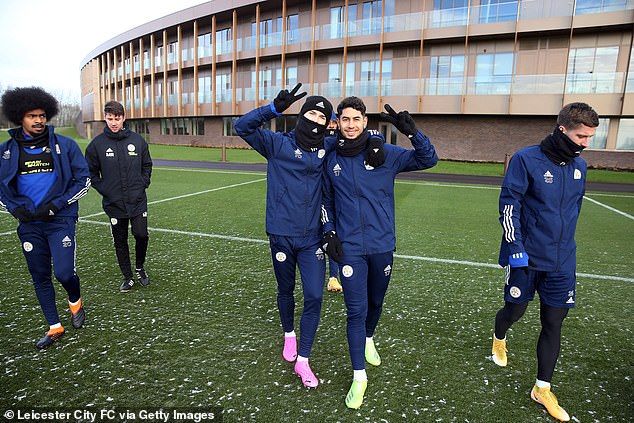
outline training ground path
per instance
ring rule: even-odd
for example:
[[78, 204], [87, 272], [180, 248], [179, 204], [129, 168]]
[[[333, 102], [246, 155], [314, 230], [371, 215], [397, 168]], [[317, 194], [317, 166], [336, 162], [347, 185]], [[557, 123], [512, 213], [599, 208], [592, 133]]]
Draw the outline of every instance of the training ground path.
[[[397, 179], [418, 180], [445, 183], [454, 183], [484, 185], [493, 185], [499, 188], [503, 178], [502, 176], [485, 176], [465, 175], [443, 174], [423, 172], [406, 172], [398, 174]], [[189, 161], [153, 159], [153, 164], [160, 167], [187, 168], [244, 171], [266, 172], [267, 166], [265, 163], [253, 164], [242, 163]], [[634, 184], [623, 184], [605, 183], [587, 182], [586, 187], [587, 191], [634, 193]]]

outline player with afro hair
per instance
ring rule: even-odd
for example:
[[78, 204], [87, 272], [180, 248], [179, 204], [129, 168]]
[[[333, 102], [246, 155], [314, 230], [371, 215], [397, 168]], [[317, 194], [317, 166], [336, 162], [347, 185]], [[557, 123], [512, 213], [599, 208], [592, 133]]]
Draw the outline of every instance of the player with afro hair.
[[37, 109], [41, 109], [45, 111], [47, 120], [50, 120], [59, 113], [58, 101], [50, 94], [38, 87], [24, 87], [6, 91], [2, 96], [1, 102], [3, 114], [15, 125], [21, 125], [23, 119], [26, 112]]
[[2, 95], [1, 103], [4, 115], [18, 127], [8, 130], [10, 139], [0, 145], [0, 208], [4, 208], [19, 221], [17, 231], [35, 292], [50, 330], [35, 344], [38, 349], [48, 348], [65, 333], [57, 310], [51, 269], [66, 292], [71, 315], [70, 321], [74, 328], [82, 327], [86, 317], [80, 290], [80, 281], [76, 271], [75, 253], [76, 249], [76, 224], [78, 217], [78, 200], [86, 194], [90, 186], [89, 169], [80, 149], [74, 140], [55, 133], [54, 127], [47, 125], [48, 120], [55, 116], [59, 109], [56, 99], [41, 88], [29, 87], [9, 90]]

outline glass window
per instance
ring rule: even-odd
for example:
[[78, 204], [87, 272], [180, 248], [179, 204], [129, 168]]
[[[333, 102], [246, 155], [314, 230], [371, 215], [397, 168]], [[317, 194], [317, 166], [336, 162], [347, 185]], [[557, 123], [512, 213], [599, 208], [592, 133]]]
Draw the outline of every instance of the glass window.
[[271, 19], [268, 19], [260, 21], [260, 48], [268, 47], [273, 45], [273, 41], [272, 37], [273, 31], [273, 22]]
[[164, 135], [170, 135], [171, 129], [171, 124], [170, 119], [161, 119], [161, 134]]
[[145, 69], [149, 69], [150, 65], [150, 58], [149, 53], [146, 49], [143, 54], [143, 68]]
[[429, 25], [432, 27], [445, 27], [465, 25], [467, 24], [468, 7], [468, 0], [434, 0], [434, 8], [429, 15]]
[[163, 87], [162, 80], [157, 80], [156, 84], [155, 85], [156, 91], [155, 104], [158, 105], [162, 105], [163, 98]]
[[626, 10], [631, 2], [627, 0], [577, 0], [575, 6], [575, 15], [608, 12]]
[[211, 33], [207, 33], [198, 36], [198, 58], [206, 57], [210, 57], [212, 55], [211, 44], [212, 44], [211, 39]]
[[509, 53], [479, 54], [476, 57], [476, 75], [474, 80], [475, 86], [475, 94], [509, 94], [513, 70], [513, 53]]
[[[292, 44], [300, 42], [299, 27], [299, 19], [297, 14], [294, 14], [287, 16], [287, 41], [286, 39], [287, 44]], [[280, 30], [281, 32], [281, 27]]]
[[155, 66], [155, 68], [159, 68], [162, 66], [163, 54], [163, 49], [162, 45], [160, 45], [156, 47]]
[[330, 10], [330, 39], [335, 39], [343, 37], [343, 24], [344, 20], [343, 11], [342, 7], [332, 7]]
[[228, 28], [216, 31], [216, 53], [217, 55], [230, 53], [232, 48], [232, 39], [231, 28]]
[[501, 0], [482, 0], [479, 10], [479, 23], [490, 23], [516, 20], [517, 10], [517, 1]]
[[171, 105], [176, 105], [178, 102], [178, 81], [176, 80], [169, 80], [168, 83], [168, 104]]
[[167, 58], [167, 63], [170, 64], [176, 63], [178, 58], [177, 56], [178, 46], [178, 42], [173, 42], [169, 44], [168, 43]]
[[231, 74], [216, 74], [216, 102], [231, 102], [231, 97], [232, 93], [231, 86]]
[[204, 118], [193, 118], [192, 121], [192, 135], [203, 135], [205, 134], [204, 127]]
[[426, 87], [426, 95], [462, 95], [462, 88], [464, 72], [464, 55], [445, 55], [441, 56], [430, 56], [430, 77]]
[[260, 99], [264, 100], [273, 98], [278, 93], [273, 91], [273, 82], [272, 80], [273, 74], [271, 69], [264, 69], [259, 71], [260, 75], [259, 76], [259, 93]]
[[198, 81], [198, 103], [201, 104], [207, 103], [211, 103], [212, 93], [211, 76], [199, 76]]
[[603, 47], [576, 48], [570, 49], [568, 66], [566, 92], [569, 93], [608, 93], [617, 92], [621, 90], [622, 83], [620, 75], [616, 73], [617, 60], [619, 49], [618, 45], [617, 46]]
[[616, 149], [619, 150], [634, 150], [634, 119], [621, 119], [619, 123], [619, 127], [617, 136]]
[[144, 107], [148, 107], [150, 104], [151, 89], [149, 81], [145, 81], [144, 84]]
[[285, 133], [292, 131], [296, 125], [297, 117], [289, 115], [283, 115], [285, 116], [280, 116], [275, 119], [275, 128], [276, 132], [280, 132]]
[[290, 66], [292, 67], [287, 67], [286, 72], [286, 87], [292, 88], [293, 87], [298, 84], [297, 83], [297, 67], [295, 66]]
[[373, 1], [364, 2], [362, 6], [362, 30], [363, 34], [373, 34], [381, 32], [381, 22], [382, 4], [382, 0], [377, 0]]
[[346, 65], [346, 96], [352, 96], [354, 92], [355, 76], [355, 62], [348, 62]]
[[237, 119], [237, 117], [223, 117], [223, 136], [237, 136], [237, 134], [234, 127], [235, 122]]
[[607, 139], [609, 123], [609, 118], [599, 118], [599, 125], [596, 129], [595, 136], [591, 138], [588, 147], [590, 149], [605, 149]]

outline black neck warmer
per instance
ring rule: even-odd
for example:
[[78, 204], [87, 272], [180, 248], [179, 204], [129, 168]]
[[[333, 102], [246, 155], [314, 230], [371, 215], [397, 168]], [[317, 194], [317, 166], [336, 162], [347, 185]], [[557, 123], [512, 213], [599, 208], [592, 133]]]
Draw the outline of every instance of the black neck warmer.
[[550, 160], [556, 164], [563, 166], [569, 164], [585, 148], [576, 144], [556, 126], [552, 134], [550, 134], [541, 142], [540, 147], [542, 151]]
[[125, 126], [115, 133], [110, 130], [108, 126], [107, 125], [104, 129], [104, 134], [111, 139], [120, 140], [129, 136], [130, 132], [130, 130], [126, 127]]
[[33, 147], [38, 148], [43, 147], [48, 145], [49, 141], [49, 128], [50, 127], [46, 126], [44, 132], [30, 139], [26, 139], [24, 132], [22, 128], [17, 128], [14, 132], [14, 137], [21, 147], [26, 147], [31, 148]]
[[352, 140], [344, 138], [340, 138], [336, 146], [336, 150], [338, 154], [348, 157], [355, 156], [365, 150], [369, 134], [366, 128], [357, 138]]
[[324, 147], [324, 137], [326, 129], [326, 125], [321, 125], [310, 120], [301, 114], [298, 118], [295, 128], [295, 138], [298, 145], [302, 150], [313, 152]]

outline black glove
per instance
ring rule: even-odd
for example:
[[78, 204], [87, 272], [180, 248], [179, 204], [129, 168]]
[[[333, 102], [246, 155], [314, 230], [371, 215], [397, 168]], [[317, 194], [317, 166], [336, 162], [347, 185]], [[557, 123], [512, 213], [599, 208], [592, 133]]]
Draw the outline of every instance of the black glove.
[[33, 216], [33, 220], [49, 221], [53, 219], [59, 210], [51, 201], [49, 203], [41, 205], [37, 208], [35, 215]]
[[322, 241], [322, 246], [330, 258], [331, 258], [336, 262], [340, 264], [342, 263], [343, 255], [343, 250], [341, 242], [335, 232], [336, 231], [330, 231], [323, 236]]
[[307, 95], [307, 92], [300, 93], [299, 95], [295, 95], [301, 86], [303, 84], [299, 83], [289, 92], [289, 91], [285, 89], [279, 92], [277, 96], [273, 101], [274, 106], [277, 113], [281, 113], [288, 108], [295, 102]]
[[411, 138], [417, 133], [417, 129], [414, 121], [408, 111], [403, 111], [396, 113], [392, 107], [388, 103], [383, 106], [388, 113], [380, 113], [380, 120], [388, 122], [395, 126], [399, 131], [410, 138]]
[[18, 207], [12, 212], [11, 213], [13, 216], [21, 222], [27, 223], [33, 220], [33, 215], [26, 208], [22, 207]]
[[382, 138], [375, 136], [371, 136], [368, 140], [367, 146], [365, 152], [365, 163], [375, 168], [382, 166], [385, 161], [385, 154], [383, 146], [384, 143]]

